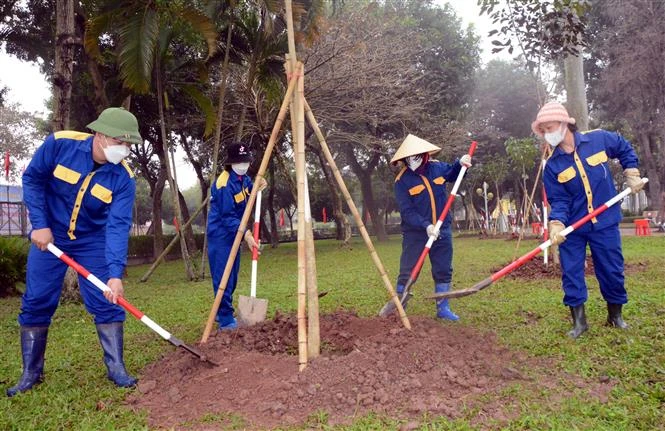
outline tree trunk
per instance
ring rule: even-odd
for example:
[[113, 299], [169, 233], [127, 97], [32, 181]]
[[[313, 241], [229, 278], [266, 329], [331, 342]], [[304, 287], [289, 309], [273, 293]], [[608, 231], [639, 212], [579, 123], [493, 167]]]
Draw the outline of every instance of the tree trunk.
[[379, 213], [373, 193], [372, 184], [371, 173], [364, 173], [361, 175], [357, 175], [360, 184], [363, 197], [363, 205], [365, 212], [369, 214], [374, 231], [378, 241], [385, 241], [389, 239], [386, 233], [382, 218]]
[[151, 227], [152, 232], [153, 230], [153, 258], [155, 258], [161, 254], [164, 249], [164, 245], [162, 223], [162, 197], [166, 181], [166, 171], [162, 164], [152, 195], [152, 211], [153, 217]]
[[[205, 193], [202, 186], [202, 200], [206, 200], [208, 196], [208, 188], [213, 186], [217, 178], [217, 174], [219, 155], [219, 150], [221, 143], [221, 134], [224, 102], [227, 85], [227, 79], [229, 64], [231, 40], [233, 24], [229, 23], [227, 31], [226, 46], [224, 59], [221, 71], [220, 84], [219, 83], [217, 108], [216, 127], [214, 141], [214, 148], [212, 158], [213, 163], [209, 183]], [[204, 216], [204, 238], [201, 256], [200, 275], [201, 280], [205, 278], [207, 253], [208, 246], [207, 227], [210, 205], [206, 205]]]
[[53, 130], [67, 130], [70, 126], [71, 96], [72, 92], [73, 58], [74, 43], [76, 38], [75, 36], [74, 15], [74, 4], [73, 0], [56, 0], [56, 19], [55, 64], [53, 82], [54, 93], [53, 96], [53, 120], [52, 124]]
[[343, 204], [338, 187], [331, 169], [327, 163], [321, 151], [320, 145], [314, 144], [310, 146], [310, 147], [317, 156], [324, 174], [330, 193], [332, 208], [332, 217], [334, 218], [336, 227], [336, 239], [346, 242], [350, 239], [346, 236], [348, 221], [343, 211]]
[[[187, 242], [187, 248], [190, 253], [196, 253], [197, 249], [192, 226], [192, 223], [184, 229], [184, 237]], [[184, 197], [182, 193], [178, 191], [179, 200], [182, 213], [182, 220], [186, 222], [190, 219], [190, 212], [188, 208]]]
[[362, 167], [358, 161], [351, 145], [346, 145], [344, 148], [348, 161], [360, 184], [363, 202], [363, 224], [367, 225], [366, 215], [369, 214], [375, 235], [378, 241], [386, 241], [388, 237], [385, 231], [385, 227], [378, 211], [376, 203], [373, 195], [372, 182], [372, 174], [378, 164], [380, 157], [378, 152], [372, 155], [365, 168]]
[[271, 160], [269, 166], [269, 171], [271, 180], [270, 183], [268, 196], [267, 203], [267, 208], [270, 220], [271, 228], [271, 239], [270, 239], [272, 248], [276, 248], [279, 243], [279, 235], [277, 222], [276, 215], [274, 208], [275, 184], [275, 166], [273, 160]]
[[645, 134], [641, 140], [643, 153], [650, 156], [639, 158], [645, 168], [641, 175], [649, 178], [648, 188], [649, 206], [655, 210], [659, 209], [665, 204], [661, 201], [662, 189], [661, 179], [665, 179], [665, 174], [662, 167], [659, 168], [656, 158], [653, 154], [659, 154], [658, 143], [658, 138], [652, 134]]
[[68, 303], [81, 304], [82, 302], [79, 287], [78, 278], [78, 274], [75, 270], [70, 267], [67, 270], [63, 283], [61, 295], [60, 300], [61, 303]]
[[[170, 186], [176, 219], [176, 220], [181, 227], [183, 223], [182, 214], [178, 197], [179, 188], [171, 170], [168, 145], [168, 136], [166, 130], [166, 120], [164, 108], [164, 89], [162, 84], [161, 67], [161, 63], [158, 55], [157, 57], [155, 71], [157, 87], [157, 95], [160, 124], [160, 129], [162, 141], [162, 149], [166, 167], [167, 177]], [[193, 270], [192, 263], [187, 247], [187, 241], [180, 241], [181, 249], [181, 253], [185, 266], [187, 276], [190, 281], [196, 278], [195, 274]]]
[[583, 66], [583, 61], [581, 52], [582, 46], [577, 46], [581, 53], [577, 56], [571, 55], [567, 55], [564, 60], [565, 87], [567, 95], [567, 108], [570, 115], [575, 118], [577, 127], [581, 131], [588, 130], [588, 108], [586, 94]]

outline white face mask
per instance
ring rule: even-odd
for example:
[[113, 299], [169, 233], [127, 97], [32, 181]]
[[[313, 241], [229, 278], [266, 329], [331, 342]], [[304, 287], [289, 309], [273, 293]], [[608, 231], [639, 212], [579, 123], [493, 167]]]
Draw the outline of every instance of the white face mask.
[[413, 171], [416, 171], [421, 165], [423, 161], [423, 157], [421, 155], [417, 155], [415, 156], [411, 156], [406, 158], [406, 163], [409, 168]]
[[562, 123], [561, 126], [557, 131], [543, 134], [545, 139], [552, 147], [556, 147], [560, 143], [562, 142], [565, 136], [566, 131], [566, 127], [564, 123]]
[[109, 145], [105, 137], [105, 142], [107, 142], [107, 147], [103, 149], [104, 154], [107, 161], [113, 164], [118, 164], [126, 157], [130, 154], [129, 148], [125, 145]]
[[238, 175], [242, 176], [242, 175], [246, 174], [251, 163], [247, 162], [242, 162], [244, 163], [236, 163], [231, 165], [232, 170]]

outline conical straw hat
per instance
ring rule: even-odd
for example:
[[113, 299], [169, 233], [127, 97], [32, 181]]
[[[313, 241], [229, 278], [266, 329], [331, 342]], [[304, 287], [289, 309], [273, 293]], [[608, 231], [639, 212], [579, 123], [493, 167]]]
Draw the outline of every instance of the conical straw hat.
[[434, 154], [442, 149], [414, 135], [409, 134], [400, 146], [391, 160], [393, 164], [407, 157], [420, 154], [427, 153]]

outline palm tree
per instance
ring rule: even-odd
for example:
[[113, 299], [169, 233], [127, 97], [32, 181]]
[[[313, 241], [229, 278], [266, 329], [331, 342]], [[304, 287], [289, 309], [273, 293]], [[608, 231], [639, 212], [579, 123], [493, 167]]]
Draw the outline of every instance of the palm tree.
[[[198, 53], [204, 50], [194, 50], [194, 58], [185, 60], [190, 62], [203, 61], [215, 52], [217, 34], [213, 22], [200, 10], [188, 2], [180, 1], [156, 2], [149, 0], [131, 0], [119, 1], [108, 0], [101, 5], [100, 14], [90, 20], [85, 37], [85, 47], [90, 56], [100, 58], [99, 39], [102, 35], [109, 34], [117, 39], [118, 65], [124, 86], [133, 92], [139, 94], [149, 93], [153, 89], [157, 98], [164, 160], [178, 224], [182, 226], [182, 213], [178, 196], [178, 187], [172, 171], [169, 156], [167, 126], [165, 108], [169, 106], [168, 97], [164, 84], [165, 65], [171, 60], [171, 43], [177, 39], [198, 47], [202, 36], [207, 46], [206, 56]], [[196, 278], [187, 248], [186, 241], [180, 241], [182, 255], [189, 279]]]

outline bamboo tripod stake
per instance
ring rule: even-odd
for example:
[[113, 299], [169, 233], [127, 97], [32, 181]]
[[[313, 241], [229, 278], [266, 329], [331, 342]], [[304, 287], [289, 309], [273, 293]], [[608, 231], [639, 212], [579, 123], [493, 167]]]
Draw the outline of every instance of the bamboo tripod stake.
[[[298, 316], [299, 320], [305, 322], [306, 331], [302, 335], [303, 341], [302, 345], [307, 351], [307, 360], [318, 357], [320, 353], [320, 336], [318, 295], [316, 261], [309, 193], [306, 163], [306, 157], [303, 168], [304, 194], [305, 244], [305, 272], [306, 300], [305, 304], [306, 316]], [[300, 155], [298, 151], [297, 141], [299, 136], [298, 125], [297, 110], [294, 103], [301, 104], [305, 97], [300, 92], [300, 87], [297, 87], [296, 96], [292, 102], [291, 111], [292, 136], [294, 140], [294, 152], [297, 161]], [[287, 77], [291, 75], [291, 56], [287, 53], [285, 65]], [[303, 137], [304, 135], [304, 113], [303, 115]], [[304, 76], [304, 66], [301, 74]], [[300, 293], [298, 306], [300, 307]], [[303, 146], [303, 158], [304, 156], [304, 144]], [[303, 81], [303, 92], [304, 90], [304, 79]]]
[[341, 174], [332, 155], [311, 109], [306, 100], [304, 100], [304, 104], [308, 120], [318, 139], [325, 157], [345, 198], [346, 202], [352, 213], [372, 259], [384, 283], [384, 285], [397, 309], [401, 320], [405, 328], [411, 329], [410, 323], [399, 298], [394, 290], [384, 267], [375, 249], [357, 208], [354, 203]]
[[306, 227], [305, 214], [305, 181], [304, 126], [301, 140], [299, 108], [302, 104], [301, 84], [302, 78], [302, 71], [296, 74], [292, 73], [293, 67], [293, 56], [287, 55], [285, 65], [288, 80], [295, 79], [297, 82], [295, 94], [290, 103], [290, 112], [293, 147], [295, 157], [297, 198], [297, 272], [298, 276], [297, 283], [297, 313], [299, 368], [301, 372], [306, 366], [308, 361], [307, 312], [307, 283], [308, 279], [307, 272], [307, 246], [305, 236]]
[[[226, 289], [231, 270], [246, 228], [256, 197], [258, 191], [258, 187], [253, 187], [239, 226], [215, 298], [202, 336], [201, 343], [206, 343], [211, 333], [215, 318], [220, 305], [223, 294]], [[285, 117], [288, 106], [294, 92], [298, 80], [292, 79], [290, 82], [271, 133], [271, 135], [255, 179], [256, 185], [263, 178], [273, 150], [278, 135]], [[297, 72], [301, 70], [301, 66], [299, 63], [296, 68]]]
[[[306, 367], [308, 354], [307, 332], [305, 314], [307, 295], [307, 258], [312, 260], [312, 273], [315, 283], [315, 272], [313, 236], [311, 242], [311, 255], [307, 256], [306, 223], [306, 205], [307, 201], [304, 142], [304, 133], [305, 109], [309, 120], [320, 142], [325, 156], [353, 214], [362, 236], [367, 246], [373, 261], [379, 272], [386, 288], [395, 304], [403, 324], [407, 329], [411, 329], [410, 323], [388, 277], [384, 267], [374, 248], [366, 228], [338, 169], [321, 131], [310, 108], [304, 98], [304, 83], [301, 63], [295, 61], [295, 45], [293, 31], [291, 0], [285, 0], [287, 24], [289, 40], [289, 50], [292, 54], [288, 67], [296, 72], [287, 76], [289, 84], [272, 131], [260, 166], [255, 179], [256, 185], [263, 178], [288, 107], [291, 103], [293, 135], [296, 146], [296, 167], [298, 202], [298, 326], [299, 352], [299, 367], [301, 371]], [[202, 338], [200, 343], [206, 343], [211, 333], [215, 318], [227, 285], [231, 270], [246, 228], [256, 197], [258, 188], [254, 187], [251, 193], [244, 212], [211, 309]], [[317, 300], [316, 315], [318, 324], [318, 302]], [[313, 288], [316, 294], [316, 284], [310, 284]], [[297, 85], [297, 98], [294, 93]]]

